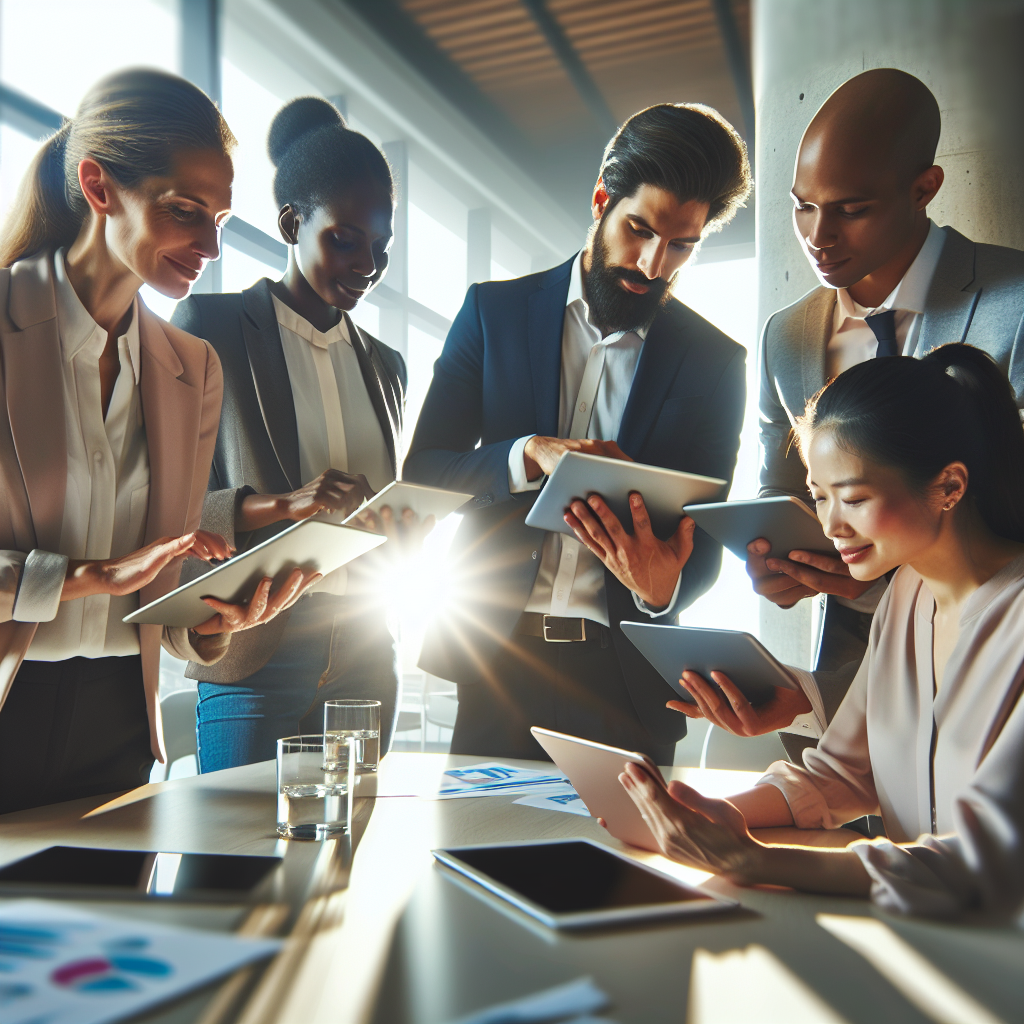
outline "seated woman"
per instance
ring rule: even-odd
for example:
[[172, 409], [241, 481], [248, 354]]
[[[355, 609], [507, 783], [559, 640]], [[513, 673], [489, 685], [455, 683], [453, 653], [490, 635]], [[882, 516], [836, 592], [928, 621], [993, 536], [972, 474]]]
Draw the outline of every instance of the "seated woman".
[[[1024, 704], [1019, 698], [1024, 678], [1024, 436], [1008, 382], [994, 362], [979, 350], [959, 344], [942, 347], [923, 359], [889, 358], [866, 362], [847, 370], [820, 393], [797, 424], [797, 439], [820, 520], [856, 579], [874, 579], [899, 566], [873, 620], [868, 650], [853, 685], [816, 749], [803, 752], [803, 767], [777, 761], [755, 787], [726, 801], [706, 799], [679, 782], [665, 788], [633, 765], [620, 777], [669, 857], [747, 885], [765, 883], [818, 892], [868, 896], [886, 909], [938, 917], [970, 909], [1015, 916], [1024, 899]], [[881, 814], [888, 837], [838, 850], [762, 845], [748, 829], [777, 826], [827, 830], [867, 813]], [[743, 698], [727, 678], [714, 673], [733, 709], [744, 714]], [[708, 712], [724, 700], [698, 678]]]

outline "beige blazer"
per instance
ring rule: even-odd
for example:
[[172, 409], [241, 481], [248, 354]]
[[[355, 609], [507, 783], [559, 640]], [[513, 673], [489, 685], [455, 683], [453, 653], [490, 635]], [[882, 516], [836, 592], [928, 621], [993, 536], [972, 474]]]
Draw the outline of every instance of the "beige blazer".
[[[13, 621], [12, 614], [24, 552], [58, 550], [64, 509], [67, 472], [66, 434], [61, 385], [61, 353], [52, 276], [52, 253], [23, 260], [0, 272], [0, 389], [6, 401], [7, 416], [0, 415], [0, 708], [35, 634], [37, 623]], [[218, 427], [223, 392], [220, 361], [210, 345], [159, 319], [139, 301], [141, 399], [146, 429], [151, 477], [146, 544], [164, 536], [178, 536], [199, 527]], [[177, 658], [196, 660], [185, 631], [145, 625], [138, 627], [153, 755], [164, 760], [158, 693], [160, 640]], [[141, 604], [149, 602], [177, 587], [181, 564], [175, 561], [139, 593]]]

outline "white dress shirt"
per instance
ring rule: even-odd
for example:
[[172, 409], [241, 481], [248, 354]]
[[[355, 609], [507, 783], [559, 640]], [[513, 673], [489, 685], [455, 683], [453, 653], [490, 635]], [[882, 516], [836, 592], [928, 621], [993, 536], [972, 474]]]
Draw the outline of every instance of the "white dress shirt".
[[[605, 337], [591, 319], [584, 293], [581, 251], [572, 267], [563, 326], [558, 436], [568, 438], [616, 440], [647, 331], [616, 332]], [[581, 617], [609, 626], [603, 563], [575, 538], [548, 532], [542, 545], [539, 572], [525, 610], [565, 617]], [[517, 440], [510, 452], [508, 466], [510, 492], [517, 493], [539, 489], [545, 477], [529, 482], [525, 476], [524, 449], [531, 435]], [[651, 609], [634, 593], [636, 607], [653, 617], [661, 613]], [[672, 600], [678, 595], [681, 573]]]
[[[122, 556], [143, 546], [147, 518], [150, 481], [149, 457], [139, 389], [140, 347], [137, 306], [133, 305], [129, 327], [118, 339], [120, 369], [105, 416], [102, 411], [99, 358], [107, 342], [107, 332], [90, 317], [67, 277], [62, 249], [54, 255], [56, 311], [61, 347], [67, 446], [67, 485], [59, 551], [70, 559], [100, 560]], [[139, 607], [137, 594], [123, 596], [97, 595], [62, 603], [54, 620], [40, 623], [27, 655], [28, 660], [56, 661], [78, 656], [93, 658], [139, 654], [138, 627], [122, 623], [122, 618]]]
[[[307, 484], [329, 468], [365, 476], [374, 491], [378, 491], [395, 479], [390, 459], [379, 421], [371, 403], [344, 316], [329, 332], [323, 333], [273, 295], [296, 414], [302, 482]], [[343, 566], [323, 579], [313, 590], [341, 595], [348, 591], [348, 570]]]
[[909, 565], [898, 569], [875, 615], [865, 657], [846, 697], [815, 750], [804, 750], [802, 766], [777, 761], [759, 782], [782, 790], [798, 828], [835, 828], [864, 814], [881, 814], [888, 839], [853, 844], [872, 880], [871, 898], [886, 909], [926, 915], [947, 914], [972, 908], [1017, 914], [1024, 900], [1024, 702], [1020, 697], [1024, 681], [1024, 556], [1019, 556], [971, 594], [961, 610], [958, 634], [940, 680], [936, 679], [933, 656], [935, 599], [922, 578]]
[[852, 298], [846, 289], [838, 289], [834, 312], [832, 333], [826, 349], [827, 378], [834, 378], [846, 369], [875, 357], [877, 350], [877, 339], [864, 318], [880, 312], [894, 309], [897, 342], [903, 355], [915, 354], [926, 299], [945, 241], [945, 233], [934, 222], [930, 222], [928, 234], [917, 256], [904, 276], [887, 298], [875, 308], [863, 307]]

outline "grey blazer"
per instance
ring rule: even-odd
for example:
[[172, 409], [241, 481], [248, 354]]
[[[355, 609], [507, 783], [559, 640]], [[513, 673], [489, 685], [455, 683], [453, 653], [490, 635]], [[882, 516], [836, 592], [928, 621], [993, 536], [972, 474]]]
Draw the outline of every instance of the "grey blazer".
[[[926, 301], [914, 356], [921, 356], [949, 342], [965, 342], [987, 351], [1006, 372], [1020, 406], [1024, 408], [1024, 251], [973, 242], [949, 226], [943, 228], [946, 238]], [[769, 316], [761, 335], [759, 357], [760, 394], [759, 401], [761, 448], [760, 497], [788, 494], [808, 498], [804, 468], [796, 451], [790, 448], [791, 429], [796, 417], [802, 414], [808, 400], [826, 384], [826, 346], [831, 333], [836, 291], [819, 286], [791, 305]], [[827, 596], [815, 655], [815, 673], [828, 719], [839, 707], [866, 649], [871, 616], [853, 611]]]
[[[300, 479], [298, 432], [290, 382], [268, 278], [240, 293], [195, 295], [178, 304], [171, 322], [209, 341], [220, 357], [224, 373], [224, 399], [208, 491], [203, 509], [202, 528], [222, 534], [241, 551], [291, 524], [285, 521], [249, 534], [235, 534], [236, 515], [242, 498], [249, 493], [288, 493], [308, 482]], [[407, 381], [406, 367], [401, 355], [360, 329], [345, 316], [371, 403], [378, 417], [393, 469], [397, 474]], [[278, 646], [289, 617], [287, 610], [265, 625], [233, 635], [229, 653], [213, 666], [190, 662], [186, 676], [204, 681], [228, 683], [242, 680], [265, 665]], [[186, 563], [181, 580], [198, 575], [204, 567]]]

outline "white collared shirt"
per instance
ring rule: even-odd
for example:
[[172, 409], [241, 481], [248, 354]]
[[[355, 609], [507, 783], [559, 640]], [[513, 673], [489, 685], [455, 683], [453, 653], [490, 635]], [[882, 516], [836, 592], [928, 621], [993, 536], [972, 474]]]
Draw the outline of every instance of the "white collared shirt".
[[896, 334], [901, 353], [908, 356], [915, 353], [926, 299], [945, 241], [945, 232], [931, 221], [928, 234], [917, 256], [897, 286], [880, 305], [872, 309], [863, 307], [852, 298], [846, 289], [838, 289], [834, 312], [832, 333], [826, 349], [826, 376], [831, 379], [850, 367], [876, 357], [877, 339], [869, 326], [864, 322], [866, 317], [887, 310], [895, 310]]
[[[300, 471], [303, 484], [310, 482], [329, 468], [365, 476], [375, 492], [395, 480], [391, 462], [378, 418], [371, 403], [344, 316], [329, 332], [323, 333], [273, 295], [295, 410], [299, 445]], [[316, 591], [342, 595], [348, 590], [348, 570], [342, 567], [329, 575], [315, 587]]]
[[[582, 251], [573, 263], [563, 324], [558, 437], [568, 437], [577, 411], [577, 401], [587, 398], [580, 393], [588, 364], [603, 359], [603, 366], [593, 398], [585, 438], [616, 440], [647, 331], [614, 332], [605, 338], [592, 321], [584, 293]], [[605, 588], [604, 567], [600, 560], [574, 538], [547, 532], [541, 548], [539, 574], [524, 610], [566, 617], [587, 618], [607, 626], [609, 621]], [[510, 451], [508, 466], [510, 492], [517, 493], [539, 489], [545, 477], [529, 482], [526, 477], [523, 454], [529, 436], [518, 439]], [[633, 594], [637, 607], [653, 617], [658, 614]]]
[[[120, 368], [105, 418], [102, 411], [99, 359], [107, 340], [107, 332], [96, 323], [81, 302], [67, 276], [62, 249], [54, 257], [54, 281], [58, 330], [60, 339], [67, 446], [67, 483], [60, 542], [57, 552], [71, 559], [100, 560], [119, 557], [143, 546], [148, 512], [150, 469], [140, 390], [140, 337], [137, 305], [133, 303], [130, 325], [118, 341]], [[139, 607], [138, 593], [124, 596], [98, 595], [61, 603], [55, 619], [40, 623], [26, 657], [31, 660], [56, 661], [78, 656], [93, 658], [139, 654], [138, 627], [122, 623], [122, 618]]]

